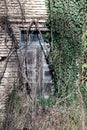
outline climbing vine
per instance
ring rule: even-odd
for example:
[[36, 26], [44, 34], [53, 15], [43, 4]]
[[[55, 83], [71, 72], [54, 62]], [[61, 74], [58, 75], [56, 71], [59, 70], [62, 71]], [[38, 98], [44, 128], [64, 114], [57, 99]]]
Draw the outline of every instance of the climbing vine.
[[[55, 95], [56, 93], [58, 97], [64, 97], [72, 93], [71, 100], [75, 98], [77, 94], [77, 90], [79, 75], [80, 66], [81, 62], [82, 52], [82, 35], [83, 19], [83, 15], [84, 1], [76, 0], [51, 0], [49, 1], [47, 0], [46, 3], [48, 11], [49, 19], [51, 19], [47, 21], [47, 25], [50, 30], [51, 30], [51, 34], [49, 40], [49, 41], [51, 44], [52, 51], [50, 53], [50, 59], [54, 67], [57, 74], [57, 76], [56, 81], [54, 77], [54, 81], [55, 89]], [[62, 78], [59, 78], [60, 77]]]

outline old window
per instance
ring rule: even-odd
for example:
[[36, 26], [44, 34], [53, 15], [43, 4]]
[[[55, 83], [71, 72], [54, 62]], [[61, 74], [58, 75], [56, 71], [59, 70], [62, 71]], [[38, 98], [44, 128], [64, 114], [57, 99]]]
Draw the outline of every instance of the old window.
[[[38, 32], [35, 28], [31, 28], [31, 31], [30, 29], [28, 40], [33, 41], [38, 41], [38, 35], [41, 41], [42, 39], [40, 33], [39, 35], [39, 30]], [[26, 42], [27, 40], [27, 28], [25, 28], [21, 27], [20, 30], [20, 42]], [[40, 28], [41, 33], [44, 40], [46, 41], [46, 36], [49, 31], [48, 29], [44, 28]]]
[[[32, 29], [29, 33], [29, 40], [33, 42], [36, 42], [40, 40], [38, 39], [39, 37], [41, 41], [42, 40], [43, 34], [43, 33], [42, 31], [40, 35], [39, 32], [36, 30], [32, 31]], [[42, 38], [41, 36], [42, 34]]]
[[[20, 31], [20, 37], [21, 35], [20, 39], [21, 41], [20, 43], [21, 57], [25, 57], [20, 59], [22, 59], [23, 69], [24, 76], [28, 76], [30, 84], [32, 85], [31, 90], [33, 95], [33, 93], [42, 94], [44, 96], [51, 94], [51, 90], [53, 92], [52, 86], [53, 87], [51, 76], [48, 64], [46, 63], [45, 54], [42, 52], [46, 52], [46, 49], [50, 49], [48, 47], [49, 45], [45, 40], [45, 39], [47, 35], [47, 40], [48, 38], [47, 33], [49, 33], [49, 31], [43, 28], [39, 28], [41, 32], [42, 35], [40, 35], [39, 31], [35, 28], [31, 28], [30, 32], [29, 30], [29, 35], [26, 34], [28, 34], [27, 32], [27, 28], [22, 28]], [[40, 39], [40, 43], [38, 37], [38, 35]], [[43, 39], [45, 42], [43, 44]], [[26, 61], [23, 59], [26, 58]], [[27, 72], [26, 70], [27, 67]], [[26, 80], [26, 77], [25, 78]]]

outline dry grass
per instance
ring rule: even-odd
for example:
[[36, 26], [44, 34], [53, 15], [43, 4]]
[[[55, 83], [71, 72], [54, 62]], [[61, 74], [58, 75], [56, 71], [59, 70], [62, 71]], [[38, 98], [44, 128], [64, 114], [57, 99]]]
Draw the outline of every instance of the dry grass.
[[[83, 123], [82, 118], [83, 120], [82, 115], [83, 117], [82, 113], [83, 114], [81, 110], [81, 107], [76, 105], [77, 104], [73, 104], [71, 107], [61, 106], [54, 105], [53, 107], [49, 108], [50, 107], [46, 108], [45, 109], [44, 114], [43, 112], [43, 109], [42, 112], [43, 114], [35, 116], [35, 128], [37, 128], [37, 130], [82, 130], [82, 124], [83, 126], [82, 121]], [[87, 129], [85, 126], [84, 130], [86, 130]]]
[[[28, 130], [87, 130], [86, 124], [87, 120], [86, 119], [86, 115], [81, 103], [79, 96], [78, 98], [72, 105], [68, 106], [67, 107], [66, 103], [62, 105], [59, 104], [58, 99], [56, 99], [56, 103], [54, 105], [50, 106], [44, 106], [40, 105], [40, 103], [35, 100], [33, 101], [29, 100], [29, 97], [27, 97], [25, 92], [17, 91], [17, 99], [13, 99], [16, 100], [20, 99], [18, 100], [20, 101], [13, 101], [14, 105], [13, 116], [14, 117], [13, 119], [14, 129], [11, 125], [11, 129], [8, 130], [17, 130], [15, 129], [23, 130], [23, 128], [28, 128]], [[84, 115], [84, 119], [83, 117]], [[83, 127], [84, 125], [84, 129]]]

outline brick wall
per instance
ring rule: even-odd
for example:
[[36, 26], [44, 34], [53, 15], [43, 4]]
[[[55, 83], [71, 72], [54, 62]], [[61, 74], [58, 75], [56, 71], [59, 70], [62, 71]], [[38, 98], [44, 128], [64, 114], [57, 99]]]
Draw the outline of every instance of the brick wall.
[[25, 17], [25, 21], [29, 22], [30, 21], [33, 19], [38, 19], [42, 21], [43, 22], [45, 22], [46, 18], [47, 20], [47, 15], [45, 3], [45, 0], [6, 0], [6, 2], [2, 1], [0, 3], [0, 15], [5, 15], [7, 14], [11, 22], [12, 21], [21, 21], [22, 17], [24, 19]]
[[[45, 25], [45, 22], [47, 18], [46, 6], [45, 5], [45, 0], [12, 0], [6, 0], [6, 2], [3, 1], [5, 0], [1, 0], [0, 3], [0, 76], [2, 75], [3, 67], [6, 61], [6, 58], [9, 51], [9, 49], [8, 47], [11, 47], [12, 43], [11, 38], [7, 32], [6, 34], [6, 24], [4, 23], [3, 27], [2, 24], [2, 19], [7, 16], [9, 21], [14, 34], [18, 41], [19, 43], [20, 39], [20, 30], [19, 28], [23, 26], [24, 27], [28, 27], [33, 19], [35, 19], [39, 22], [39, 26], [42, 27], [46, 26]], [[5, 113], [4, 110], [5, 106], [4, 103], [7, 91], [11, 89], [12, 86], [14, 81], [16, 80], [17, 76], [17, 71], [18, 67], [16, 61], [15, 53], [13, 53], [11, 57], [7, 66], [7, 68], [4, 74], [4, 78], [3, 78], [1, 83], [0, 86], [0, 116], [2, 117], [0, 121], [1, 122], [2, 122], [4, 118], [3, 118]], [[8, 46], [7, 48], [5, 44], [6, 42]], [[4, 22], [6, 21], [4, 20], [3, 20]]]

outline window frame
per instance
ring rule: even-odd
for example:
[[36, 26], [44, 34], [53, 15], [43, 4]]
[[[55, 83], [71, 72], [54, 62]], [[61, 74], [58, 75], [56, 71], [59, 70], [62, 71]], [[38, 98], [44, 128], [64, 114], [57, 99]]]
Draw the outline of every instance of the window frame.
[[[20, 42], [23, 43], [27, 42], [27, 27], [19, 27], [20, 33]], [[43, 36], [44, 39], [44, 34], [47, 32], [49, 32], [49, 29], [45, 27], [41, 27], [39, 28]], [[40, 36], [38, 29], [37, 31], [35, 27], [32, 27], [29, 32], [29, 35], [36, 34], [36, 31]], [[31, 37], [30, 41], [31, 39], [32, 43], [33, 41], [36, 42], [38, 41], [37, 36], [30, 36]], [[26, 31], [26, 36], [25, 40], [22, 39], [22, 31]], [[33, 40], [35, 37], [36, 37], [36, 40]], [[32, 37], [34, 37], [33, 38], [32, 40]], [[28, 39], [29, 41], [29, 38]]]

